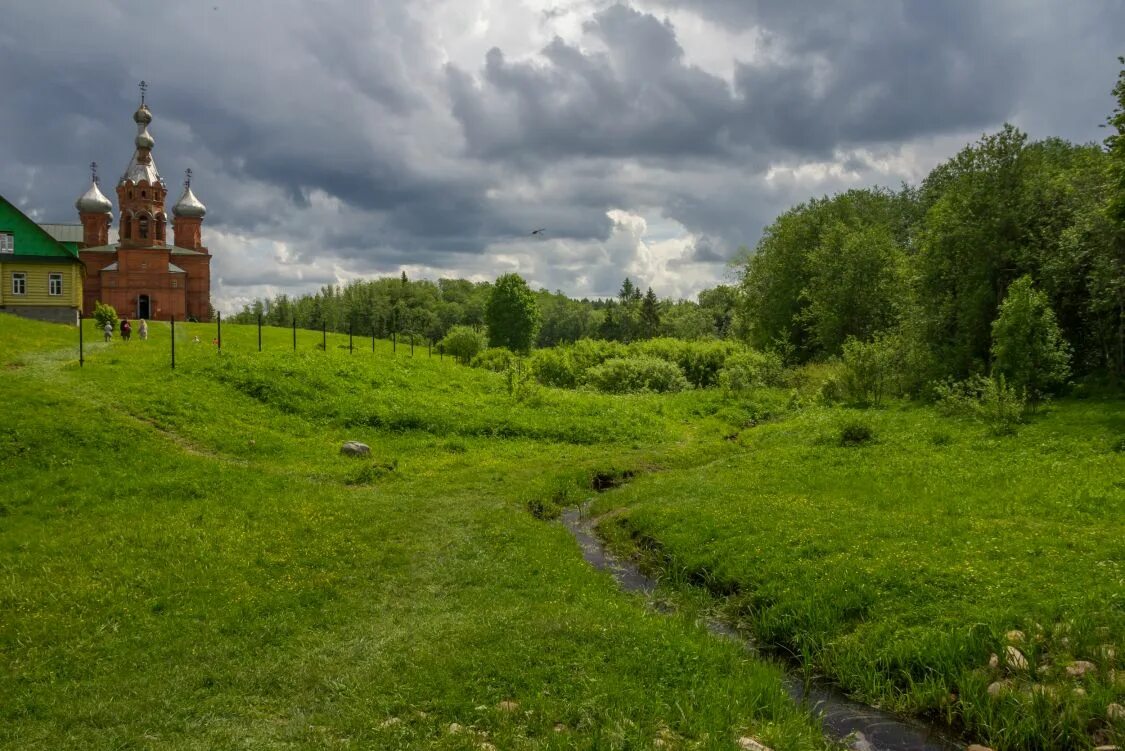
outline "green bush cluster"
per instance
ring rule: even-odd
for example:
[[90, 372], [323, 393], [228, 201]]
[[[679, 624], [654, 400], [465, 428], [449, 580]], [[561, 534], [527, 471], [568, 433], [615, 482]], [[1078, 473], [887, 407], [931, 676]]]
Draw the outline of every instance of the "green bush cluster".
[[587, 371], [586, 382], [593, 389], [608, 393], [663, 392], [678, 392], [692, 387], [678, 366], [673, 363], [654, 357], [646, 356], [636, 356], [627, 358], [613, 358]]
[[639, 342], [629, 346], [630, 350], [643, 356], [655, 357], [676, 364], [690, 383], [697, 388], [704, 388], [718, 385], [720, 374], [730, 356], [735, 353], [744, 351], [744, 347], [728, 341], [690, 341], [668, 338], [660, 338]]
[[464, 364], [470, 363], [485, 347], [487, 343], [486, 336], [472, 327], [463, 325], [458, 325], [452, 327], [447, 335], [443, 338], [439, 344], [443, 351], [451, 355]]
[[785, 370], [780, 356], [775, 353], [746, 350], [728, 356], [719, 374], [719, 383], [724, 389], [734, 392], [743, 392], [762, 387], [779, 387], [785, 384]]
[[500, 347], [492, 347], [479, 352], [471, 361], [472, 367], [479, 368], [499, 373], [508, 370], [513, 364], [516, 357], [510, 350]]
[[[571, 345], [534, 351], [529, 361], [534, 378], [543, 385], [565, 388], [578, 388], [590, 383], [591, 372], [612, 360], [656, 360], [670, 365], [678, 371], [689, 387], [704, 388], [722, 385], [735, 390], [780, 385], [783, 379], [783, 367], [779, 356], [750, 351], [742, 345], [726, 341], [689, 341], [667, 338], [659, 338], [629, 344], [600, 340], [581, 340]], [[614, 365], [615, 372], [623, 372], [624, 365]], [[662, 367], [660, 372], [671, 374], [671, 370]], [[728, 365], [733, 371], [723, 375]]]
[[1025, 390], [1017, 389], [1008, 383], [1003, 374], [993, 378], [977, 375], [961, 381], [944, 381], [935, 385], [934, 394], [938, 411], [945, 416], [971, 416], [984, 422], [995, 435], [1012, 434], [1023, 420], [1027, 410], [1027, 396]]
[[108, 324], [116, 327], [118, 320], [118, 315], [114, 307], [96, 300], [95, 304], [94, 317], [100, 329]]
[[900, 337], [880, 334], [866, 343], [850, 337], [843, 345], [842, 368], [838, 385], [839, 394], [846, 400], [859, 405], [880, 405], [886, 397], [900, 393], [899, 381], [903, 368], [901, 356], [902, 346]]
[[863, 445], [874, 441], [874, 431], [868, 424], [860, 420], [852, 419], [842, 424], [839, 429], [838, 439], [839, 445], [846, 447]]

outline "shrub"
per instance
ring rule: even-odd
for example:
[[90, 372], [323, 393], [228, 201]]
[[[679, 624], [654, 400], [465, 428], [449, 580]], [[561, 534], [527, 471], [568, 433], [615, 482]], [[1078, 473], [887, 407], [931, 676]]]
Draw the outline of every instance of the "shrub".
[[503, 371], [505, 378], [508, 394], [518, 401], [530, 404], [534, 401], [537, 405], [539, 402], [537, 390], [530, 369], [523, 367], [522, 361], [513, 357], [509, 362], [507, 368]]
[[839, 378], [835, 376], [831, 376], [823, 381], [817, 393], [817, 400], [822, 404], [826, 406], [831, 406], [840, 402], [843, 400], [843, 389]]
[[1006, 435], [1014, 433], [1018, 424], [1022, 422], [1027, 406], [1027, 390], [1018, 390], [1008, 385], [1004, 376], [1000, 374], [998, 378], [988, 379], [986, 387], [981, 397], [978, 412], [981, 418], [995, 435]]
[[871, 442], [874, 438], [874, 433], [871, 427], [867, 424], [861, 421], [855, 420], [851, 420], [844, 423], [840, 426], [838, 439], [839, 445], [847, 447], [863, 445]]
[[648, 391], [655, 392], [674, 392], [690, 388], [690, 384], [676, 365], [657, 358], [644, 356], [629, 358], [612, 358], [586, 372], [586, 383], [598, 391], [612, 393], [624, 393]]
[[94, 318], [97, 323], [99, 328], [103, 328], [107, 323], [112, 326], [116, 327], [118, 319], [118, 315], [114, 307], [99, 301], [95, 301]]
[[879, 405], [886, 396], [897, 392], [897, 375], [899, 364], [900, 343], [897, 337], [890, 335], [877, 335], [871, 342], [863, 342], [851, 337], [843, 345], [841, 380], [840, 386], [844, 397], [853, 403], [865, 405]]
[[512, 367], [516, 359], [514, 354], [510, 350], [503, 348], [490, 348], [481, 352], [477, 356], [473, 358], [471, 363], [472, 367], [488, 370], [499, 373], [504, 372]]
[[950, 433], [942, 431], [936, 431], [930, 435], [930, 443], [933, 445], [938, 447], [951, 445], [953, 442], [953, 437]]
[[585, 373], [591, 368], [601, 364], [609, 359], [627, 357], [629, 353], [628, 347], [618, 342], [600, 340], [582, 339], [567, 348], [579, 384], [585, 381]]
[[438, 345], [463, 364], [469, 364], [478, 353], [485, 347], [486, 339], [484, 334], [476, 331], [468, 326], [458, 325], [452, 327]]
[[1008, 385], [1003, 374], [994, 379], [978, 375], [958, 382], [948, 381], [935, 385], [936, 409], [945, 416], [964, 415], [975, 417], [985, 423], [995, 435], [1011, 434], [1022, 420], [1026, 410], [1026, 392], [1014, 388]]
[[696, 387], [703, 388], [718, 385], [720, 374], [728, 357], [740, 348], [730, 342], [716, 341], [689, 341], [667, 338], [660, 338], [637, 343], [630, 347], [630, 355], [637, 355], [655, 357], [677, 365], [689, 382]]
[[536, 350], [529, 359], [529, 367], [535, 379], [540, 383], [544, 385], [562, 388], [575, 388], [579, 383], [573, 360], [569, 352], [569, 348], [556, 347]]
[[933, 385], [934, 406], [939, 413], [945, 416], [956, 416], [960, 415], [975, 416], [977, 409], [977, 403], [988, 379], [979, 375], [961, 381], [947, 380], [938, 382]]
[[780, 357], [775, 353], [771, 353], [749, 350], [727, 357], [719, 374], [719, 383], [728, 391], [744, 391], [766, 386], [782, 386], [784, 379], [784, 368]]
[[1000, 308], [998, 317], [992, 324], [993, 375], [1002, 375], [1016, 389], [1026, 389], [1033, 402], [1037, 402], [1042, 396], [1063, 384], [1069, 375], [1069, 347], [1063, 338], [1046, 294], [1034, 288], [1030, 277], [1025, 275], [1012, 283]]
[[376, 482], [396, 470], [398, 466], [398, 460], [397, 458], [390, 461], [376, 462], [362, 466], [359, 470], [345, 481], [347, 485], [367, 485]]

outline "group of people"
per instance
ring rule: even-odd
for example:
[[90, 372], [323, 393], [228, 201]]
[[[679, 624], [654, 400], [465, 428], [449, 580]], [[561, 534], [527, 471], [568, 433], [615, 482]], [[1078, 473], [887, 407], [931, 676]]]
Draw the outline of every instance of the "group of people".
[[[127, 319], [120, 320], [120, 335], [124, 341], [130, 341], [132, 332], [132, 323]], [[138, 330], [139, 336], [142, 341], [147, 340], [148, 332], [147, 321], [142, 318], [139, 322]], [[114, 333], [114, 325], [108, 321], [103, 327], [105, 342], [111, 341]]]

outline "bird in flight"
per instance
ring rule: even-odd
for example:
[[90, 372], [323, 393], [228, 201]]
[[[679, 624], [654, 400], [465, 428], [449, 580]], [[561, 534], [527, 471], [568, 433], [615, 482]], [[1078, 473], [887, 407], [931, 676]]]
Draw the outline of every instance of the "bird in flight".
[[546, 231], [546, 228], [540, 228], [533, 230], [530, 234], [530, 235], [535, 236], [539, 236]]

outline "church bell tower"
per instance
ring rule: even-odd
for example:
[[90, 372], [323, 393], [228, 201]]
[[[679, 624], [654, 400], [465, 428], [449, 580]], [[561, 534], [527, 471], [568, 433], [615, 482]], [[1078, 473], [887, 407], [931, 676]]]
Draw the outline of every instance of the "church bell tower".
[[165, 245], [167, 220], [164, 208], [167, 188], [157, 169], [152, 153], [154, 140], [147, 128], [152, 121], [152, 115], [144, 101], [146, 86], [142, 81], [141, 88], [141, 104], [132, 118], [137, 125], [137, 134], [134, 140], [135, 151], [116, 188], [120, 210], [119, 235], [120, 246], [124, 248], [150, 248]]

